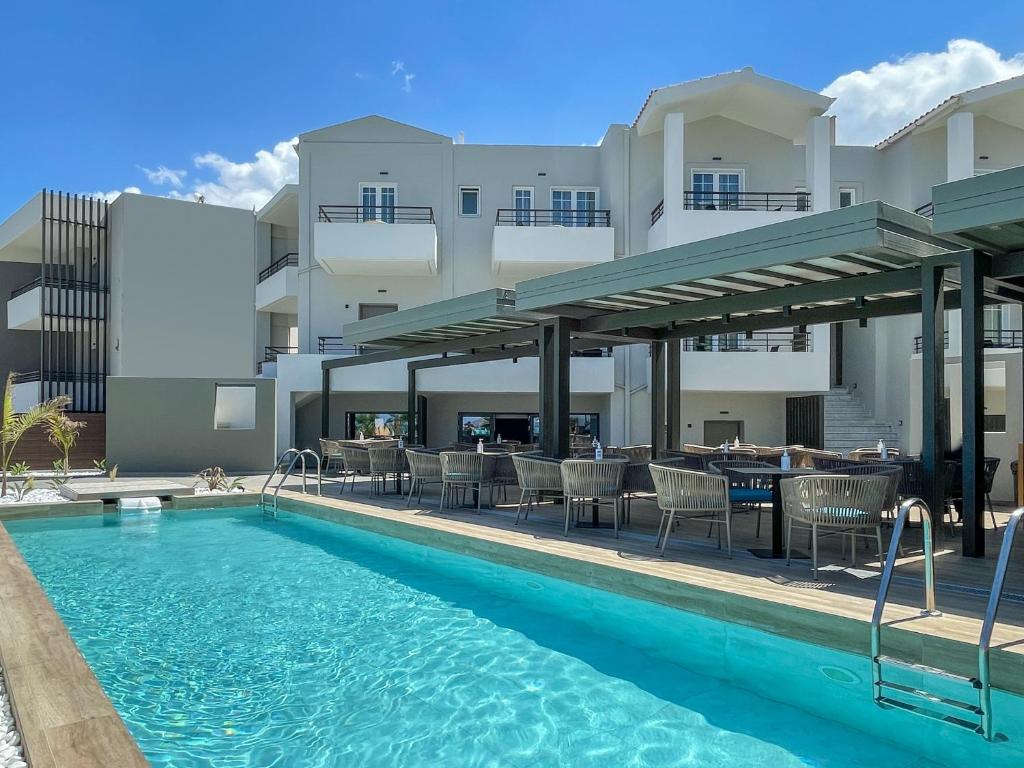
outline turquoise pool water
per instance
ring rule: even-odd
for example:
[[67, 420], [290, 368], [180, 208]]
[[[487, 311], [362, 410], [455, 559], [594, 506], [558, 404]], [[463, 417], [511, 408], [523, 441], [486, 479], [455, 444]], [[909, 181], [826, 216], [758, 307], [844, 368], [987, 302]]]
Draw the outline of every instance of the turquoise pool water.
[[964, 765], [967, 760], [993, 765], [1022, 765], [1014, 744], [991, 746], [979, 738], [897, 712], [880, 711], [870, 701], [870, 668], [865, 659], [466, 557], [296, 515], [265, 521], [255, 508], [222, 512], [171, 512], [132, 519], [105, 517], [9, 522], [8, 529], [153, 766], [295, 766], [604, 766], [853, 767]]

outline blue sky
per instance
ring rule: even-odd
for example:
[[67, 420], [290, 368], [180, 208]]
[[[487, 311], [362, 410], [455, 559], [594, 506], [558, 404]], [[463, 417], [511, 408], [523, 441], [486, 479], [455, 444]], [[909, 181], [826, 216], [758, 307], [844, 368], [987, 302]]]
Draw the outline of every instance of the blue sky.
[[[0, 30], [6, 30], [0, 52], [0, 145], [7, 150], [0, 188], [0, 220], [44, 185], [78, 192], [111, 192], [135, 186], [145, 192], [190, 196], [196, 188], [219, 200], [247, 206], [295, 171], [282, 142], [304, 131], [373, 112], [478, 143], [595, 143], [610, 122], [631, 122], [650, 88], [745, 66], [818, 91], [834, 84], [850, 107], [848, 116], [840, 110], [840, 141], [870, 140], [895, 128], [950, 92], [1024, 70], [1024, 3], [995, 0], [982, 2], [734, 3], [589, 3], [575, 6], [547, 3], [389, 3], [131, 2], [77, 2], [7, 3], [0, 6]], [[973, 47], [947, 48], [954, 39], [974, 41]], [[866, 78], [836, 79], [861, 69]]]

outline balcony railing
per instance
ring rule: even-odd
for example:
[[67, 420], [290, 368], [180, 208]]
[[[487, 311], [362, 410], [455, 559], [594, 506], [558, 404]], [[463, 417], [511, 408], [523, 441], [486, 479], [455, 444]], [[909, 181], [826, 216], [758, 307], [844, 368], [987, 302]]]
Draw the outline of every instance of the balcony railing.
[[925, 217], [932, 218], [934, 210], [934, 206], [932, 202], [929, 202], [914, 209], [914, 213]]
[[318, 211], [318, 221], [332, 223], [357, 223], [368, 222], [391, 223], [413, 223], [434, 224], [433, 208], [429, 206], [386, 206], [364, 205], [320, 205]]
[[651, 218], [650, 222], [652, 226], [661, 218], [664, 212], [664, 200], [661, 200], [654, 208], [651, 212]]
[[273, 262], [266, 268], [261, 271], [258, 276], [257, 284], [262, 282], [283, 269], [290, 266], [298, 266], [298, 253], [288, 253]]
[[684, 339], [683, 350], [695, 352], [813, 352], [813, 337], [810, 331], [783, 332], [754, 332], [697, 337]]
[[345, 345], [343, 337], [337, 336], [318, 336], [318, 350], [319, 354], [335, 354], [339, 356], [347, 356], [363, 354], [364, 348], [361, 346]]
[[[101, 287], [97, 284], [92, 282], [76, 280], [62, 280], [55, 277], [52, 277], [47, 280], [47, 287], [61, 289], [83, 291], [99, 291]], [[34, 289], [42, 286], [42, 277], [37, 277], [29, 282], [12, 290], [10, 296], [11, 299], [29, 292]]]
[[495, 226], [553, 226], [576, 227], [610, 227], [610, 211], [593, 209], [498, 209], [496, 215]]
[[[1024, 331], [1018, 330], [984, 330], [983, 335], [983, 347], [990, 348], [1016, 349], [1024, 347]], [[915, 336], [913, 349], [915, 354], [923, 353], [923, 336]], [[947, 330], [944, 334], [944, 348], [949, 349], [949, 334]]]
[[811, 208], [811, 194], [806, 192], [718, 192], [684, 191], [684, 210], [766, 211], [777, 212], [784, 211], [809, 212]]
[[71, 382], [102, 383], [105, 379], [105, 374], [92, 372], [81, 372], [51, 371], [44, 373], [38, 370], [12, 373], [14, 384], [41, 381], [67, 383]]

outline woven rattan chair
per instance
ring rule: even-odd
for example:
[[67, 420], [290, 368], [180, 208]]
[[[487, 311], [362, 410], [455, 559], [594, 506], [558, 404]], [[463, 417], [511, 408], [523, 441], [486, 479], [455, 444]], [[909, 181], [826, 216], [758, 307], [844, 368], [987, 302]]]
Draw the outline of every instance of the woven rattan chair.
[[993, 487], [994, 480], [1002, 459], [995, 457], [984, 457], [984, 489], [986, 504], [990, 513], [994, 530], [998, 528], [990, 495]]
[[370, 463], [371, 493], [377, 492], [382, 493], [386, 492], [387, 479], [394, 478], [397, 485], [408, 471], [405, 449], [394, 446], [384, 446], [370, 445], [368, 449]]
[[[341, 443], [340, 450], [344, 460], [345, 473], [351, 480], [351, 489], [354, 490], [354, 484], [356, 476], [369, 476], [371, 472], [370, 457], [368, 448], [342, 444]], [[342, 493], [344, 489], [344, 478], [342, 484]]]
[[525, 455], [518, 453], [511, 456], [521, 494], [514, 525], [518, 525], [525, 501], [527, 505], [523, 519], [528, 519], [528, 515], [535, 502], [540, 503], [545, 496], [552, 497], [561, 496], [562, 491], [561, 462], [556, 459]]
[[649, 470], [650, 460], [644, 460], [640, 461], [632, 460], [626, 466], [623, 482], [624, 516], [624, 523], [629, 524], [631, 514], [631, 503], [633, 499], [654, 495], [655, 491], [653, 480]]
[[[858, 476], [844, 475], [812, 475], [781, 480], [783, 507], [786, 519], [787, 545], [787, 566], [791, 561], [793, 527], [809, 528], [811, 532], [812, 570], [814, 580], [818, 580], [818, 540], [821, 535], [848, 535], [855, 538], [873, 535], [877, 543], [880, 563], [884, 558], [881, 531], [882, 513], [891, 490], [892, 480], [890, 475], [867, 475]], [[852, 548], [852, 563], [856, 566], [856, 546]], [[819, 534], [819, 529], [826, 529], [824, 534]]]
[[584, 459], [570, 459], [561, 463], [561, 471], [565, 518], [565, 535], [568, 535], [571, 514], [575, 511], [578, 516], [580, 507], [585, 503], [611, 506], [613, 510], [613, 527], [617, 538], [622, 500], [622, 488], [627, 462], [623, 460], [605, 458], [600, 461]]
[[759, 538], [763, 505], [772, 503], [772, 484], [770, 478], [755, 476], [735, 471], [739, 469], [772, 469], [775, 465], [764, 461], [744, 459], [731, 459], [709, 463], [709, 471], [724, 475], [729, 483], [729, 499], [734, 511], [737, 506], [747, 508], [756, 507], [757, 513], [755, 538]]
[[410, 477], [409, 493], [406, 503], [406, 507], [410, 506], [413, 493], [417, 493], [417, 505], [421, 504], [423, 488], [427, 485], [434, 484], [442, 484], [442, 471], [440, 457], [437, 452], [421, 449], [406, 449], [406, 456]]
[[509, 452], [504, 455], [492, 456], [487, 456], [484, 461], [484, 479], [489, 488], [489, 506], [493, 507], [494, 488], [501, 488], [502, 501], [507, 501], [507, 487], [516, 485], [518, 479], [515, 466], [512, 460], [513, 453]]
[[842, 473], [847, 467], [854, 466], [858, 463], [851, 460], [840, 457], [813, 455], [811, 458], [813, 468], [817, 470], [838, 473]]
[[[863, 461], [873, 459], [881, 459], [881, 452], [875, 448], [859, 448], [849, 452], [848, 457], [851, 461]], [[886, 449], [887, 458], [895, 459], [901, 456], [900, 449], [890, 447]]]
[[439, 507], [439, 511], [444, 508], [446, 499], [451, 504], [455, 490], [475, 490], [477, 495], [476, 511], [480, 513], [483, 494], [482, 490], [486, 482], [484, 475], [484, 454], [476, 452], [450, 451], [444, 451], [439, 454], [442, 471], [442, 492]]
[[657, 503], [662, 513], [656, 544], [663, 557], [675, 522], [682, 520], [694, 520], [714, 523], [725, 527], [727, 552], [731, 559], [731, 512], [728, 494], [728, 481], [724, 475], [700, 472], [671, 466], [659, 462], [650, 464], [650, 470], [657, 494]]
[[635, 445], [633, 446], [625, 446], [616, 448], [615, 452], [628, 456], [631, 462], [636, 463], [643, 462], [647, 462], [651, 461], [652, 445]]
[[322, 471], [324, 475], [328, 474], [333, 463], [337, 472], [340, 476], [344, 476], [344, 458], [339, 441], [325, 438], [320, 438], [321, 457], [323, 462]]
[[677, 466], [698, 471], [703, 471], [704, 465], [703, 454], [686, 451], [669, 450], [659, 451], [659, 457], [656, 463], [663, 464], [667, 461], [671, 461], [673, 466]]

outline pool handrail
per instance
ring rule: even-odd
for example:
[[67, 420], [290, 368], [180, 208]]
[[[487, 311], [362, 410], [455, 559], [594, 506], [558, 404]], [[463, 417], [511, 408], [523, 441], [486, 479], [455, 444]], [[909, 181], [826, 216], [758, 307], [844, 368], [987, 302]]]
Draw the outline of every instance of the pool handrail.
[[322, 468], [320, 456], [314, 451], [310, 449], [302, 449], [290, 448], [282, 453], [261, 489], [260, 506], [262, 511], [266, 512], [266, 491], [278, 470], [288, 456], [292, 454], [292, 459], [273, 491], [273, 514], [276, 518], [278, 507], [278, 493], [297, 463], [301, 464], [302, 493], [307, 493], [307, 474], [306, 455], [313, 457], [317, 470], [317, 496], [322, 495]]

